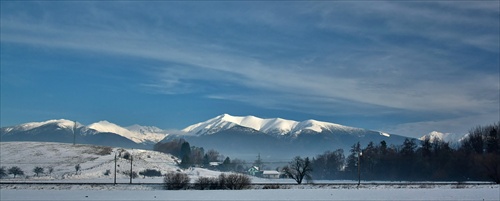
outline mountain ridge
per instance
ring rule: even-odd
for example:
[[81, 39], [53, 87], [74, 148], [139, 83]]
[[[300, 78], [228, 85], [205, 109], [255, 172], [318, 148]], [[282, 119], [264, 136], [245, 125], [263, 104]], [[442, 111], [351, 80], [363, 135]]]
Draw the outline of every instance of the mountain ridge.
[[371, 142], [378, 143], [384, 141], [388, 144], [401, 145], [407, 137], [376, 131], [366, 129], [351, 127], [333, 123], [319, 121], [310, 119], [301, 122], [277, 118], [273, 118], [265, 119], [253, 116], [232, 116], [228, 114], [222, 114], [206, 121], [197, 123], [189, 126], [182, 130], [185, 134], [175, 135], [170, 135], [159, 143], [164, 143], [181, 138], [187, 141], [192, 145], [205, 148], [205, 150], [214, 149], [219, 151], [225, 154], [229, 153], [246, 159], [253, 159], [259, 152], [264, 157], [273, 158], [277, 160], [285, 158], [292, 158], [296, 156], [314, 156], [322, 153], [326, 151], [340, 149], [349, 150], [352, 145], [358, 142], [365, 145]]
[[164, 143], [176, 139], [182, 138], [188, 141], [193, 146], [203, 147], [207, 150], [214, 149], [226, 153], [244, 155], [261, 153], [269, 156], [287, 158], [302, 155], [314, 156], [325, 151], [339, 149], [350, 150], [350, 146], [359, 142], [364, 146], [370, 142], [378, 143], [385, 140], [387, 144], [400, 145], [407, 137], [376, 131], [309, 119], [301, 122], [279, 118], [261, 118], [253, 116], [232, 116], [228, 114], [222, 114], [206, 121], [193, 124], [177, 132], [168, 131], [152, 126], [133, 125], [125, 127], [103, 120], [86, 126], [74, 121], [62, 119], [27, 123], [14, 126], [1, 128], [0, 141], [36, 141], [76, 143], [126, 147], [131, 148], [153, 149], [153, 145], [157, 143]]
[[[107, 145], [104, 140], [111, 140], [117, 142], [111, 142], [120, 145], [125, 145], [129, 147], [140, 148], [150, 147], [164, 138], [167, 134], [163, 132], [145, 132], [146, 130], [155, 131], [163, 130], [154, 127], [135, 125], [130, 129], [116, 125], [105, 120], [90, 124], [86, 126], [75, 121], [63, 119], [56, 119], [39, 122], [31, 122], [8, 127], [2, 127], [1, 130], [0, 137], [1, 141], [35, 141], [58, 142], [72, 142], [75, 140], [79, 143], [86, 143], [102, 145]], [[138, 143], [138, 146], [133, 145]], [[151, 143], [151, 146], [146, 145]]]
[[253, 116], [232, 116], [228, 114], [223, 114], [206, 121], [194, 124], [183, 129], [184, 132], [196, 135], [204, 135], [211, 134], [228, 129], [237, 125], [250, 128], [268, 134], [278, 136], [295, 137], [304, 131], [310, 130], [319, 133], [326, 131], [341, 130], [347, 132], [353, 132], [360, 131], [365, 129], [350, 127], [338, 124], [328, 122], [324, 122], [311, 119], [299, 122], [280, 118], [270, 118], [266, 119]]

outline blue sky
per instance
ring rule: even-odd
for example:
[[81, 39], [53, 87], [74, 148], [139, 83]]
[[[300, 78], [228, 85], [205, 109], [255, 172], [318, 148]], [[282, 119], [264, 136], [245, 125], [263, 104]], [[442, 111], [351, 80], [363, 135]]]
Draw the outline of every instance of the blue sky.
[[224, 113], [235, 115], [251, 115], [267, 118], [278, 117], [300, 121], [314, 119], [416, 137], [433, 131], [465, 133], [474, 126], [495, 123], [500, 119], [499, 26], [499, 1], [289, 1], [237, 1], [140, 2], [132, 1], [41, 1], [1, 1], [1, 126], [63, 118], [78, 121], [84, 124], [105, 120], [124, 126], [135, 124], [156, 126], [165, 129], [179, 129]]

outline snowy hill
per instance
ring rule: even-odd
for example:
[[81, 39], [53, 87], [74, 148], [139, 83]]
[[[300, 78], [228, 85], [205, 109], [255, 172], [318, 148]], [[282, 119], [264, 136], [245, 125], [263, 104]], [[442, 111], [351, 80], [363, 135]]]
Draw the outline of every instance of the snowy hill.
[[[124, 173], [130, 170], [130, 160], [125, 159], [125, 155], [130, 154], [133, 159], [133, 171], [138, 172], [147, 169], [152, 169], [160, 171], [164, 174], [170, 171], [180, 171], [175, 162], [176, 158], [168, 154], [153, 151], [134, 149], [112, 148], [112, 147], [88, 145], [75, 145], [64, 143], [34, 142], [0, 142], [0, 164], [7, 169], [14, 166], [18, 166], [24, 171], [25, 177], [17, 177], [16, 180], [36, 180], [45, 181], [60, 180], [64, 181], [73, 180], [82, 180], [90, 182], [105, 182], [112, 183], [114, 178], [114, 161], [115, 153], [117, 156], [117, 177], [119, 182], [128, 182], [128, 176]], [[193, 177], [217, 175], [221, 173], [202, 169], [193, 169], [185, 172]], [[151, 178], [142, 179], [142, 177], [136, 179], [136, 183], [143, 182], [156, 182], [161, 183], [161, 177], [155, 180], [151, 180]], [[36, 177], [33, 171], [34, 167], [40, 167], [44, 168], [44, 173]], [[81, 169], [77, 174], [75, 166], [80, 165]], [[14, 180], [10, 174], [9, 177], [1, 180]], [[49, 168], [53, 168], [53, 172], [49, 173]], [[110, 174], [105, 174], [109, 170]]]
[[[25, 173], [25, 175], [33, 175], [32, 170], [37, 166], [41, 167], [47, 170], [52, 167], [54, 171], [49, 175], [43, 175], [46, 177], [62, 179], [64, 178], [83, 179], [110, 178], [114, 175], [103, 175], [108, 170], [114, 170], [114, 153], [122, 156], [117, 163], [123, 173], [126, 169], [130, 167], [130, 162], [123, 158], [124, 153], [127, 152], [133, 156], [136, 170], [139, 171], [148, 167], [165, 171], [163, 172], [177, 170], [176, 164], [170, 155], [152, 151], [124, 149], [89, 145], [75, 145], [64, 143], [32, 142], [2, 142], [0, 148], [1, 164], [6, 167], [17, 166], [21, 168]], [[77, 174], [74, 167], [79, 164], [82, 170]], [[126, 177], [126, 175], [121, 174], [117, 177]], [[155, 162], [157, 161], [164, 161], [160, 164]]]

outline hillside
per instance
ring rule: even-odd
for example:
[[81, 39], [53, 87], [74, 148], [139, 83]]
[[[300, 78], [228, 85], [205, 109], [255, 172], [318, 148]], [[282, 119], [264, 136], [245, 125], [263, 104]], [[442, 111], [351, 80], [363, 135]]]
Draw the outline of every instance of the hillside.
[[[75, 145], [63, 143], [33, 142], [0, 142], [0, 166], [5, 167], [7, 169], [13, 166], [18, 166], [24, 171], [25, 177], [17, 177], [16, 180], [26, 180], [24, 179], [47, 181], [48, 180], [64, 180], [62, 181], [80, 180], [96, 182], [113, 182], [114, 162], [115, 152], [117, 155], [117, 174], [118, 182], [128, 182], [128, 176], [123, 173], [130, 170], [130, 160], [123, 158], [128, 152], [133, 158], [132, 168], [136, 173], [146, 169], [153, 169], [161, 171], [163, 174], [172, 171], [178, 171], [175, 160], [177, 159], [170, 155], [158, 152], [145, 150], [114, 148], [102, 146], [86, 145]], [[219, 173], [201, 169], [196, 169], [185, 172], [194, 177], [201, 175], [216, 175]], [[44, 173], [37, 177], [33, 171], [36, 166], [44, 168]], [[134, 182], [152, 182], [150, 178], [143, 181], [142, 176]], [[77, 173], [74, 167], [79, 164], [82, 169]], [[12, 175], [9, 175], [5, 180], [13, 180]], [[54, 171], [49, 174], [48, 170], [52, 167]], [[161, 178], [157, 178], [154, 182], [161, 182]], [[111, 174], [105, 175], [106, 170], [109, 170]]]

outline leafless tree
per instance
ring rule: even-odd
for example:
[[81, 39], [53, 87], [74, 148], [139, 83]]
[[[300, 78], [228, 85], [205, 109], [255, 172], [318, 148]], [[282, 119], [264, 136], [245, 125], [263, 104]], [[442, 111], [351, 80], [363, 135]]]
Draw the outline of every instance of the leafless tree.
[[10, 168], [9, 167], [8, 172], [9, 174], [13, 174], [14, 175], [14, 179], [17, 175], [24, 175], [24, 172], [21, 170], [22, 169], [16, 166], [14, 166]]
[[40, 173], [43, 173], [44, 172], [44, 168], [40, 167], [38, 167], [38, 166], [34, 168], [33, 171], [36, 175], [38, 177]]
[[312, 171], [311, 164], [311, 163], [308, 157], [304, 159], [298, 156], [297, 156], [287, 165], [289, 166], [284, 167], [283, 170], [287, 176], [293, 179], [300, 185], [305, 177], [308, 180], [312, 179], [310, 175]]

